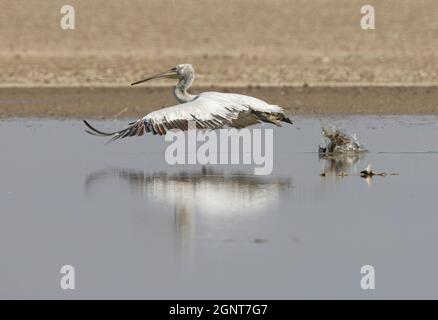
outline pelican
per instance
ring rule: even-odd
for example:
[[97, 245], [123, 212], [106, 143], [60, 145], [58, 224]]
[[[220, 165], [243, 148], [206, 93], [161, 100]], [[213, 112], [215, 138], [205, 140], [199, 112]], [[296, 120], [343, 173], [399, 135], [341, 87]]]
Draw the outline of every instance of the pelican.
[[293, 123], [285, 114], [283, 108], [276, 105], [272, 105], [253, 97], [237, 94], [213, 92], [204, 92], [198, 95], [191, 94], [187, 92], [195, 78], [194, 68], [189, 64], [180, 64], [166, 71], [130, 84], [135, 85], [154, 79], [165, 78], [179, 79], [173, 90], [174, 95], [179, 104], [151, 112], [140, 119], [131, 123], [123, 130], [112, 132], [103, 132], [92, 127], [85, 119], [84, 122], [88, 128], [87, 132], [93, 135], [102, 136], [111, 136], [111, 141], [132, 136], [141, 136], [146, 132], [150, 132], [155, 135], [163, 135], [170, 130], [188, 130], [190, 120], [200, 129], [217, 129], [225, 127], [243, 128], [252, 125], [263, 122], [271, 123], [277, 126], [281, 126], [280, 122]]

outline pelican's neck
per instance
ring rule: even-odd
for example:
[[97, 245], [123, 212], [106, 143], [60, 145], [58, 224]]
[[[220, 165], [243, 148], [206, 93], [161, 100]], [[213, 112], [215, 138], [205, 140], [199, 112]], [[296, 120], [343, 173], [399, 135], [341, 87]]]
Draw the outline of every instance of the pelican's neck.
[[174, 90], [174, 95], [178, 102], [183, 103], [191, 101], [195, 99], [197, 95], [193, 95], [187, 92], [187, 89], [190, 87], [194, 80], [194, 73], [190, 73], [179, 81], [175, 87]]

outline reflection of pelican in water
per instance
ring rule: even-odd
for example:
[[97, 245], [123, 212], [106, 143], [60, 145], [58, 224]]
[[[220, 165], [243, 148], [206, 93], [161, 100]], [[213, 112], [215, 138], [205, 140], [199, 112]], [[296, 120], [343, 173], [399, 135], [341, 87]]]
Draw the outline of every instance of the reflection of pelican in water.
[[175, 231], [179, 243], [185, 251], [192, 251], [195, 236], [196, 214], [202, 214], [216, 221], [223, 221], [223, 219], [229, 219], [231, 223], [244, 221], [247, 217], [264, 210], [268, 212], [271, 206], [277, 203], [282, 193], [288, 190], [291, 185], [291, 179], [255, 176], [246, 174], [224, 174], [206, 169], [196, 172], [182, 172], [174, 174], [162, 173], [149, 173], [139, 170], [129, 170], [116, 168], [94, 172], [88, 175], [84, 188], [89, 192], [93, 187], [97, 187], [99, 181], [115, 178], [120, 181], [126, 181], [134, 190], [143, 193], [148, 199], [173, 206], [175, 210]]
[[89, 190], [96, 181], [112, 176], [128, 182], [134, 188], [143, 192], [151, 199], [180, 206], [189, 206], [198, 211], [202, 211], [208, 214], [231, 212], [248, 213], [265, 209], [276, 202], [281, 192], [290, 186], [290, 179], [254, 176], [246, 174], [225, 174], [205, 169], [199, 172], [182, 172], [174, 174], [162, 173], [148, 173], [139, 170], [111, 169], [94, 172], [87, 177], [85, 189]]

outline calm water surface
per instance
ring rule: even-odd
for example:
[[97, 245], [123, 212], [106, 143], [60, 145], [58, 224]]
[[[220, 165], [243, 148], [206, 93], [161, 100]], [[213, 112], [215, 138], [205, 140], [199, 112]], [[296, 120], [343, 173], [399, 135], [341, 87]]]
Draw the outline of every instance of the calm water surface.
[[[295, 118], [296, 125], [274, 129], [274, 169], [270, 176], [253, 176], [253, 166], [189, 165], [168, 166], [164, 160], [164, 151], [168, 143], [161, 137], [147, 136], [104, 145], [105, 140], [85, 134], [80, 120], [11, 119], [0, 122], [1, 177], [0, 182], [0, 298], [286, 298], [438, 298], [438, 259], [436, 247], [438, 242], [438, 116], [377, 117]], [[370, 152], [360, 157], [331, 160], [319, 159], [317, 152], [322, 124], [334, 124], [351, 133], [356, 133]], [[376, 273], [376, 290], [367, 292], [360, 288], [360, 267], [366, 264], [374, 265]], [[60, 289], [60, 267], [67, 264], [74, 265], [76, 273], [76, 289], [68, 292]], [[357, 175], [370, 162], [377, 171], [400, 174], [366, 181]], [[99, 128], [123, 128], [128, 121], [92, 122]], [[352, 175], [345, 177], [336, 176], [341, 170]], [[319, 177], [324, 170], [327, 177]]]

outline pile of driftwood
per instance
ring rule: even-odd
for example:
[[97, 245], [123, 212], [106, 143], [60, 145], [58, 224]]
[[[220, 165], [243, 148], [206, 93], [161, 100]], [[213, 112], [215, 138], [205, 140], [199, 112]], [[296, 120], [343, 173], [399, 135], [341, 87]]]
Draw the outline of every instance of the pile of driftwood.
[[332, 127], [326, 128], [322, 127], [322, 135], [325, 145], [323, 146], [319, 146], [319, 155], [342, 154], [354, 154], [366, 152], [365, 148], [361, 145], [355, 136], [350, 136], [336, 127]]

